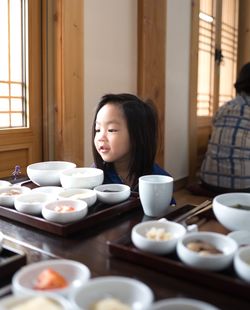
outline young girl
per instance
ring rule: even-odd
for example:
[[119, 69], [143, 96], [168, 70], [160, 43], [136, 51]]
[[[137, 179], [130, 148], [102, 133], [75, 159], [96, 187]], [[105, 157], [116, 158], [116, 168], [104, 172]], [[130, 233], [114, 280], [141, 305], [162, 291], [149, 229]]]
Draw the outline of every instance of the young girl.
[[92, 131], [93, 139], [93, 154], [95, 166], [104, 171], [104, 183], [123, 183], [129, 185], [133, 191], [138, 191], [138, 178], [143, 175], [152, 174], [169, 175], [166, 171], [159, 167], [155, 162], [155, 158], [157, 149], [158, 133], [158, 119], [156, 111], [153, 105], [140, 99], [134, 95], [128, 94], [108, 94], [103, 96], [97, 107], [94, 119]]

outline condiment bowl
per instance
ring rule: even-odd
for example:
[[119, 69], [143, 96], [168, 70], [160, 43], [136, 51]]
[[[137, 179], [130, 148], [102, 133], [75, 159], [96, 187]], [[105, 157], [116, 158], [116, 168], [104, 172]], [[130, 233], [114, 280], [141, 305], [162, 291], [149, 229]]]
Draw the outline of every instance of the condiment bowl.
[[55, 222], [63, 224], [74, 222], [79, 220], [85, 217], [88, 211], [88, 207], [86, 202], [81, 200], [75, 200], [65, 199], [63, 200], [58, 200], [45, 204], [42, 209], [42, 213], [43, 217], [49, 221]]
[[69, 169], [61, 173], [60, 177], [60, 181], [63, 188], [81, 188], [92, 189], [96, 186], [102, 184], [104, 177], [103, 170], [97, 168], [89, 167], [78, 167], [70, 169]]
[[161, 221], [154, 220], [150, 221], [142, 222], [136, 225], [132, 228], [131, 237], [132, 241], [135, 246], [141, 250], [159, 255], [169, 254], [175, 250], [178, 239], [182, 237], [186, 232], [186, 230], [184, 226], [178, 223], [170, 221]]
[[[146, 285], [142, 282], [131, 278], [118, 276], [105, 276], [96, 278], [90, 280], [72, 294], [72, 302], [73, 306], [77, 309], [92, 309], [98, 302], [98, 305], [102, 304], [103, 306], [106, 305], [106, 309], [119, 309], [119, 304], [121, 303], [132, 309], [149, 309], [153, 301], [153, 293], [151, 289]], [[113, 303], [118, 304], [117, 307], [111, 306]]]
[[63, 161], [47, 161], [43, 162], [39, 162], [31, 164], [27, 167], [27, 174], [30, 180], [34, 183], [39, 186], [56, 186], [60, 185], [60, 175], [64, 170], [76, 167], [76, 164], [71, 162]]
[[97, 200], [97, 196], [95, 191], [90, 189], [71, 188], [69, 189], [63, 189], [63, 191], [58, 194], [58, 198], [61, 199], [77, 199], [85, 201], [87, 203], [88, 207], [90, 207], [95, 204], [96, 200]]
[[250, 283], [250, 246], [240, 247], [239, 249], [236, 253], [234, 259], [234, 267], [237, 274], [241, 279], [249, 283]]
[[14, 207], [14, 201], [16, 197], [22, 194], [30, 192], [31, 190], [30, 188], [23, 186], [9, 186], [1, 188], [0, 189], [0, 205], [8, 207]]
[[[13, 293], [19, 296], [26, 296], [38, 294], [56, 293], [64, 296], [69, 297], [72, 293], [76, 289], [87, 282], [90, 277], [90, 272], [89, 268], [85, 265], [79, 262], [73, 260], [61, 259], [52, 259], [50, 260], [42, 261], [30, 264], [23, 267], [17, 271], [14, 275], [12, 279], [12, 289]], [[47, 287], [48, 283], [52, 283], [51, 279], [47, 273], [48, 269], [51, 272], [57, 273], [57, 276], [62, 277], [66, 282], [66, 286], [62, 287], [58, 286], [55, 288]], [[37, 286], [38, 280], [41, 277], [42, 271], [44, 275], [46, 270], [46, 276], [44, 276], [43, 281], [39, 282], [39, 286]], [[57, 278], [55, 278], [59, 284], [60, 283]]]
[[102, 202], [108, 204], [112, 204], [119, 203], [126, 200], [130, 197], [131, 191], [130, 187], [128, 185], [122, 184], [103, 184], [105, 185], [100, 185], [94, 188], [94, 192], [95, 191], [97, 195], [97, 199]]
[[5, 297], [0, 300], [0, 309], [2, 310], [21, 309], [28, 310], [26, 309], [45, 310], [51, 309], [56, 310], [72, 310], [72, 306], [68, 300], [62, 296], [54, 294], [46, 294], [46, 296], [37, 294], [38, 295], [25, 296], [9, 295]]
[[5, 187], [11, 186], [11, 183], [5, 180], [0, 180], [0, 188]]
[[37, 193], [37, 192], [42, 193], [46, 193], [52, 195], [57, 199], [58, 198], [58, 194], [63, 191], [63, 188], [60, 186], [40, 186], [42, 187], [37, 187], [32, 189], [32, 192]]
[[182, 262], [189, 266], [194, 267], [200, 269], [212, 270], [217, 271], [222, 270], [230, 266], [233, 260], [234, 255], [238, 248], [237, 244], [234, 240], [227, 236], [219, 233], [211, 232], [199, 231], [201, 232], [192, 232], [185, 235], [178, 240], [176, 250], [177, 248], [177, 253]]
[[52, 196], [49, 194], [41, 193], [37, 193], [30, 191], [29, 193], [23, 194], [17, 196], [14, 202], [15, 209], [19, 211], [20, 212], [29, 214], [34, 215], [40, 215], [42, 211], [43, 206], [47, 203], [52, 201], [56, 199]]
[[170, 298], [162, 300], [160, 300], [154, 303], [150, 309], [153, 310], [181, 310], [183, 309], [188, 310], [219, 310], [218, 308], [214, 306], [203, 301], [189, 298], [182, 298], [178, 297], [180, 298]]
[[213, 211], [218, 221], [225, 227], [229, 230], [233, 231], [234, 230], [250, 230], [250, 193], [227, 193], [216, 196], [213, 200]]

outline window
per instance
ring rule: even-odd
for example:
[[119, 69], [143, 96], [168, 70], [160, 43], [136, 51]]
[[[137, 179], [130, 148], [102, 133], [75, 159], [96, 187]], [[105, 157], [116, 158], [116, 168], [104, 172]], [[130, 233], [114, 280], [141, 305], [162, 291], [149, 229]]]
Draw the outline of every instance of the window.
[[26, 94], [27, 66], [26, 56], [27, 44], [27, 5], [26, 0], [0, 0], [0, 25], [1, 29], [0, 36], [0, 115], [0, 129], [5, 128], [25, 127], [28, 125], [27, 118], [27, 98]]

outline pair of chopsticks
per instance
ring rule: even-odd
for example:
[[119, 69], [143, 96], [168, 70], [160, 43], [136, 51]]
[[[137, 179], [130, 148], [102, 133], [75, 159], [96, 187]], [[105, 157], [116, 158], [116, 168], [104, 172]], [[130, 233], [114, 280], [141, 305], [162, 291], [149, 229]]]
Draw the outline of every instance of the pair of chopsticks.
[[185, 222], [191, 218], [192, 217], [197, 216], [197, 215], [202, 213], [212, 208], [212, 202], [211, 200], [207, 200], [205, 201], [199, 205], [194, 207], [194, 208], [184, 214], [183, 214], [173, 220], [176, 222]]

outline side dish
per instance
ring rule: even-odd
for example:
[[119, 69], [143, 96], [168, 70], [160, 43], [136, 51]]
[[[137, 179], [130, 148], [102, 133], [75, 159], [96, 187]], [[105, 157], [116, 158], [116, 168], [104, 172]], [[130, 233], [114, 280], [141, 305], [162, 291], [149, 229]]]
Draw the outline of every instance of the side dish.
[[7, 309], [14, 310], [35, 310], [33, 309], [39, 310], [43, 310], [47, 309], [52, 310], [61, 310], [63, 309], [62, 306], [53, 300], [49, 298], [45, 297], [34, 297], [26, 301], [20, 303], [20, 304], [13, 306]]
[[217, 248], [210, 244], [210, 243], [198, 240], [197, 240], [186, 243], [186, 247], [190, 250], [197, 252], [201, 255], [208, 255], [215, 254], [213, 255], [219, 254], [223, 254], [223, 252], [217, 249]]
[[147, 231], [146, 236], [146, 238], [151, 239], [149, 240], [163, 241], [169, 240], [173, 238], [173, 234], [170, 232], [165, 231], [165, 229], [164, 228], [160, 228], [152, 227], [151, 229]]
[[105, 298], [95, 303], [91, 306], [89, 310], [132, 310], [132, 308], [128, 305], [123, 303], [119, 300], [115, 298]]
[[38, 290], [46, 290], [55, 289], [64, 288], [68, 286], [68, 283], [64, 277], [60, 274], [54, 270], [50, 268], [46, 268], [48, 269], [44, 269], [38, 276], [35, 283], [34, 288]]

